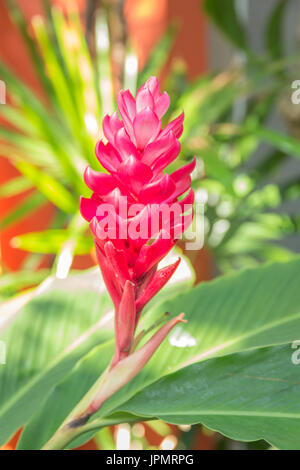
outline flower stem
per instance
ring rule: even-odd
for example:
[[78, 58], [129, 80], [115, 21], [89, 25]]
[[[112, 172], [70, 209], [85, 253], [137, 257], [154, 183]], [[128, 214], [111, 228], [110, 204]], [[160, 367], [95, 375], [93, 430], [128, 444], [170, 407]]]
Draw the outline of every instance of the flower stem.
[[107, 368], [87, 393], [72, 411], [52, 437], [43, 448], [43, 450], [59, 450], [64, 448], [76, 438], [76, 437], [84, 432], [83, 426], [85, 425], [93, 413], [90, 409], [90, 405], [93, 401], [94, 397], [98, 394], [105, 379], [108, 373], [109, 369]]
[[47, 444], [42, 448], [45, 450], [63, 449], [79, 435], [87, 431], [88, 425], [93, 425], [93, 422], [88, 423], [91, 416], [113, 395], [137, 375], [150, 359], [153, 355], [172, 328], [179, 322], [185, 322], [183, 313], [170, 320], [157, 331], [142, 347], [125, 358], [112, 367], [108, 367], [69, 415]]

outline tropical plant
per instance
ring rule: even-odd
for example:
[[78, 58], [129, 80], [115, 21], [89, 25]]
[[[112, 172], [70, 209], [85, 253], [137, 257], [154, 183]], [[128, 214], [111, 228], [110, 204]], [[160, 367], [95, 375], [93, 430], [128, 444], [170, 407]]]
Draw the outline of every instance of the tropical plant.
[[[245, 31], [231, 0], [225, 15], [219, 15], [218, 0], [205, 0], [206, 9], [210, 16], [244, 56], [244, 60], [221, 73], [205, 75], [191, 84], [187, 79], [182, 64], [174, 61], [165, 85], [173, 100], [162, 125], [184, 110], [186, 118], [181, 143], [181, 158], [170, 164], [170, 175], [196, 154], [197, 163], [192, 182], [197, 202], [204, 202], [204, 212], [195, 215], [204, 218], [205, 243], [213, 254], [219, 270], [224, 272], [243, 267], [251, 268], [193, 288], [194, 274], [185, 262], [186, 276], [163, 289], [146, 307], [135, 333], [143, 349], [154, 329], [159, 332], [164, 311], [175, 317], [185, 312], [186, 324], [179, 323], [145, 366], [126, 385], [119, 388], [64, 441], [55, 441], [55, 446], [74, 448], [97, 434], [99, 440], [107, 442], [106, 427], [114, 424], [161, 420], [178, 425], [201, 424], [234, 439], [247, 442], [261, 439], [280, 449], [298, 449], [299, 411], [297, 396], [298, 353], [295, 333], [300, 319], [298, 279], [300, 260], [283, 243], [286, 235], [299, 233], [298, 209], [289, 210], [299, 195], [299, 177], [296, 172], [286, 180], [278, 180], [277, 175], [291, 158], [300, 157], [300, 147], [297, 139], [270, 129], [267, 118], [276, 108], [279, 91], [289, 80], [288, 67], [297, 63], [298, 57], [284, 57], [273, 37], [280, 38], [281, 22], [287, 1], [279, 1], [268, 22], [266, 58], [256, 56], [248, 44]], [[47, 231], [22, 235], [13, 241], [15, 245], [32, 253], [55, 255], [54, 275], [50, 275], [52, 267], [33, 273], [31, 260], [18, 275], [5, 274], [1, 279], [5, 297], [47, 278], [37, 289], [30, 289], [0, 305], [0, 334], [7, 347], [7, 364], [0, 367], [0, 445], [5, 444], [15, 431], [24, 426], [19, 449], [39, 449], [45, 446], [105, 371], [114, 351], [112, 303], [97, 269], [68, 275], [73, 255], [90, 253], [94, 243], [79, 214], [78, 196], [91, 197], [81, 178], [86, 165], [99, 170], [94, 147], [102, 132], [98, 124], [115, 106], [116, 90], [112, 79], [106, 9], [99, 11], [95, 31], [95, 54], [89, 51], [77, 11], [65, 14], [44, 2], [47, 19], [35, 18], [33, 24], [34, 40], [19, 9], [12, 0], [8, 3], [30, 50], [45, 94], [39, 98], [1, 63], [0, 76], [8, 83], [12, 106], [0, 106], [0, 111], [7, 124], [1, 128], [1, 153], [15, 165], [22, 175], [1, 187], [2, 197], [25, 192], [25, 198], [15, 212], [1, 222], [4, 227], [50, 201], [55, 207], [55, 216]], [[161, 41], [143, 71], [137, 76], [136, 57], [130, 52], [125, 60], [124, 83], [132, 92], [153, 74], [159, 74], [168, 55], [174, 33], [172, 28]], [[268, 142], [270, 148], [263, 160], [256, 160], [255, 151], [262, 142]], [[131, 366], [119, 360], [116, 366], [125, 367], [126, 374]], [[251, 266], [269, 260], [277, 261], [263, 266]]]
[[[210, 15], [236, 46], [243, 50], [247, 58], [245, 65], [232, 66], [218, 74], [208, 74], [191, 84], [187, 81], [183, 65], [175, 61], [166, 80], [167, 90], [174, 100], [166, 116], [166, 121], [185, 108], [186, 122], [182, 140], [182, 160], [188, 160], [196, 153], [199, 162], [192, 182], [199, 201], [203, 201], [205, 206], [205, 243], [214, 254], [218, 267], [222, 272], [270, 259], [288, 259], [292, 256], [288, 248], [278, 242], [299, 231], [299, 219], [293, 208], [299, 194], [299, 178], [297, 172], [283, 181], [278, 180], [278, 175], [291, 159], [300, 156], [298, 140], [266, 127], [267, 117], [273, 112], [279, 91], [287, 81], [287, 66], [297, 62], [297, 57], [284, 59], [279, 51], [274, 49], [274, 37], [280, 37], [283, 3], [279, 2], [269, 20], [267, 27], [267, 59], [255, 56], [245, 44], [246, 36], [236, 14], [231, 15], [230, 26], [226, 20], [218, 17], [218, 2], [207, 0], [206, 7]], [[71, 265], [73, 255], [89, 253], [92, 247], [91, 237], [84, 229], [78, 216], [78, 199], [81, 194], [88, 194], [81, 181], [82, 172], [87, 164], [95, 168], [94, 146], [102, 131], [99, 125], [105, 114], [113, 109], [115, 102], [115, 90], [113, 85], [109, 49], [109, 33], [105, 15], [110, 13], [105, 9], [98, 13], [95, 28], [95, 54], [91, 54], [86, 42], [78, 14], [73, 10], [65, 16], [58, 8], [52, 8], [44, 1], [46, 18], [35, 17], [32, 25], [33, 37], [19, 8], [10, 0], [8, 4], [29, 48], [44, 91], [44, 98], [38, 97], [3, 64], [0, 65], [0, 75], [9, 84], [8, 91], [13, 104], [0, 107], [1, 114], [9, 125], [1, 128], [1, 153], [15, 165], [22, 175], [2, 185], [0, 193], [2, 197], [24, 192], [24, 197], [16, 210], [1, 221], [2, 229], [50, 201], [57, 209], [47, 231], [27, 233], [12, 240], [13, 246], [32, 253], [56, 255], [54, 267], [61, 266], [60, 255]], [[122, 83], [132, 91], [152, 74], [159, 75], [168, 56], [174, 33], [172, 27], [156, 48], [145, 67], [137, 76], [137, 57], [128, 49]], [[21, 286], [32, 285], [38, 275], [32, 275], [32, 263], [29, 259], [24, 267], [31, 266], [14, 282], [9, 274], [3, 277], [3, 295], [10, 294]], [[252, 158], [261, 142], [268, 142], [270, 149], [263, 159]]]
[[[247, 441], [263, 439], [276, 447], [284, 449], [298, 448], [298, 422], [297, 377], [298, 351], [293, 351], [299, 342], [294, 335], [300, 318], [298, 284], [299, 259], [256, 268], [194, 287], [176, 284], [177, 296], [167, 292], [167, 301], [158, 297], [150, 306], [146, 306], [171, 277], [178, 265], [178, 261], [157, 271], [158, 265], [191, 220], [184, 203], [193, 200], [193, 190], [178, 202], [181, 209], [179, 219], [175, 213], [170, 222], [162, 212], [156, 232], [145, 233], [142, 227], [145, 220], [147, 229], [153, 217], [152, 206], [171, 204], [189, 189], [194, 161], [168, 175], [161, 171], [179, 154], [178, 138], [182, 131], [182, 115], [172, 121], [162, 130], [159, 116], [168, 105], [168, 96], [159, 93], [156, 80], [152, 78], [138, 90], [136, 102], [129, 92], [120, 92], [118, 103], [122, 121], [115, 114], [105, 118], [104, 130], [109, 141], [106, 147], [101, 140], [97, 146], [97, 156], [110, 175], [87, 169], [84, 180], [93, 191], [92, 197], [81, 201], [81, 213], [89, 221], [95, 240], [98, 259], [106, 288], [96, 279], [96, 291], [92, 291], [95, 273], [84, 283], [83, 275], [71, 276], [61, 284], [56, 280], [46, 283], [29, 300], [24, 293], [20, 303], [2, 317], [2, 339], [8, 347], [9, 367], [3, 367], [1, 376], [0, 443], [4, 443], [19, 426], [25, 426], [19, 444], [20, 449], [61, 449], [77, 447], [104, 427], [116, 424], [161, 419], [173, 424], [192, 424], [201, 423], [234, 439]], [[173, 318], [161, 326], [163, 312], [171, 312]], [[126, 196], [128, 206], [125, 213], [118, 203]], [[102, 206], [107, 213], [107, 204], [114, 205], [105, 216], [100, 210]], [[115, 314], [111, 313], [108, 292], [113, 302]], [[139, 208], [135, 216], [130, 211], [137, 203]], [[114, 317], [115, 333], [113, 338], [111, 322]], [[16, 348], [15, 337], [23, 339]], [[115, 229], [116, 220], [121, 232]], [[185, 314], [188, 322], [182, 324]]]
[[[170, 423], [185, 424], [201, 423], [234, 439], [244, 441], [263, 439], [279, 449], [299, 449], [299, 417], [298, 382], [297, 349], [291, 347], [291, 343], [299, 338], [295, 335], [300, 319], [298, 279], [300, 260], [296, 260], [251, 269], [194, 287], [179, 283], [174, 286], [176, 294], [168, 293], [167, 298], [146, 309], [137, 332], [147, 330], [160, 319], [163, 312], [168, 311], [174, 316], [184, 311], [187, 323], [175, 329], [142, 371], [129, 383], [110, 398], [81, 430], [81, 434], [69, 446], [76, 447], [89, 439], [99, 430], [113, 424], [162, 419]], [[114, 349], [111, 303], [97, 273], [70, 275], [66, 280], [53, 280], [18, 313], [6, 314], [6, 323], [2, 317], [1, 338], [7, 345], [7, 365], [1, 366], [0, 413], [0, 443], [4, 444], [18, 428], [25, 426], [19, 444], [19, 449], [39, 449], [43, 447], [106, 368]]]

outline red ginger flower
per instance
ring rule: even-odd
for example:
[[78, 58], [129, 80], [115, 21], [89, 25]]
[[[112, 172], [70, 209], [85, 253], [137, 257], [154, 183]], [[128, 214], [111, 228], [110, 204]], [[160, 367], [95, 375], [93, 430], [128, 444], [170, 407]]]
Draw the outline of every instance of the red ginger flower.
[[[162, 129], [160, 121], [171, 103], [167, 93], [160, 94], [158, 78], [152, 77], [138, 90], [135, 100], [129, 91], [120, 91], [118, 98], [118, 105], [121, 121], [116, 112], [111, 116], [106, 116], [103, 121], [103, 130], [108, 143], [98, 142], [96, 148], [96, 157], [109, 174], [97, 172], [88, 167], [84, 175], [86, 184], [93, 192], [91, 199], [81, 198], [80, 209], [83, 216], [89, 223], [94, 236], [97, 256], [104, 280], [115, 306], [115, 322], [116, 346], [113, 366], [130, 354], [134, 341], [134, 336], [138, 320], [144, 306], [168, 281], [178, 266], [180, 259], [175, 263], [157, 271], [158, 264], [171, 249], [192, 220], [193, 213], [184, 214], [193, 203], [195, 194], [191, 188], [191, 173], [195, 166], [195, 160], [169, 175], [164, 173], [165, 168], [176, 159], [180, 151], [180, 144], [178, 140], [183, 130], [183, 113]], [[132, 231], [142, 226], [148, 230]], [[178, 199], [187, 192], [184, 198]], [[156, 224], [152, 223], [156, 216]]]

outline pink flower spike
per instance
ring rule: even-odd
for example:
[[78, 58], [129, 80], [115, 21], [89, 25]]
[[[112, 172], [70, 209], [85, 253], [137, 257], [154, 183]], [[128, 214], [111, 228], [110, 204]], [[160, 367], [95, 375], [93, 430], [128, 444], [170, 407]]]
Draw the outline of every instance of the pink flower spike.
[[154, 99], [154, 100], [158, 99], [160, 95], [159, 91], [160, 87], [159, 82], [157, 78], [153, 76], [152, 76], [139, 88], [138, 93], [142, 90], [146, 88], [148, 88], [150, 91]]
[[177, 203], [181, 206], [182, 212], [182, 213], [186, 212], [186, 209], [190, 208], [193, 204], [194, 203], [195, 195], [193, 189], [190, 189], [185, 197]]
[[116, 176], [119, 180], [121, 185], [126, 185], [130, 192], [139, 193], [145, 184], [146, 185], [151, 179], [153, 174], [150, 168], [142, 162], [133, 156], [129, 156], [119, 167]]
[[106, 257], [102, 253], [98, 245], [96, 243], [96, 252], [97, 258], [102, 274], [105, 283], [116, 309], [118, 309], [121, 298], [121, 288], [118, 284], [118, 280], [117, 280], [113, 269]]
[[163, 136], [167, 134], [171, 131], [173, 132], [177, 139], [178, 138], [181, 136], [183, 129], [184, 112], [182, 112], [179, 116], [168, 124], [165, 129], [161, 132], [161, 136]]
[[149, 107], [137, 114], [133, 124], [137, 147], [142, 151], [146, 145], [154, 140], [157, 136], [159, 132], [160, 128], [160, 121], [156, 115]]
[[170, 320], [157, 331], [148, 341], [145, 345], [124, 359], [120, 361], [113, 367], [112, 367], [105, 380], [101, 385], [98, 392], [94, 397], [89, 407], [86, 411], [87, 415], [91, 415], [98, 411], [104, 402], [125, 385], [137, 375], [149, 361], [160, 345], [172, 329], [180, 322], [186, 323], [183, 312], [180, 315]]
[[132, 143], [127, 134], [124, 128], [121, 128], [115, 135], [115, 144], [118, 149], [123, 161], [127, 159], [128, 157], [133, 156], [137, 159], [139, 159], [139, 155], [135, 145]]
[[176, 270], [181, 260], [180, 257], [176, 262], [164, 268], [163, 268], [156, 272], [151, 280], [147, 285], [144, 290], [138, 298], [136, 302], [136, 308], [138, 315], [144, 307], [162, 288], [168, 281]]
[[108, 240], [104, 246], [105, 253], [108, 259], [109, 259], [117, 277], [123, 288], [125, 284], [131, 277], [129, 273], [126, 257], [123, 251], [116, 249], [112, 242]]
[[168, 109], [170, 105], [170, 99], [169, 95], [165, 92], [164, 94], [159, 97], [155, 104], [155, 112], [159, 118], [163, 118], [162, 117], [166, 112]]
[[84, 218], [86, 221], [90, 222], [96, 214], [97, 209], [98, 207], [97, 203], [90, 199], [82, 197], [80, 197], [80, 204], [79, 206], [81, 214]]
[[173, 197], [178, 197], [185, 193], [190, 187], [191, 185], [191, 177], [190, 175], [186, 175], [184, 178], [176, 183], [176, 190], [173, 195]]
[[171, 177], [167, 174], [160, 179], [153, 183], [149, 183], [145, 188], [141, 190], [140, 195], [140, 199], [143, 203], [147, 204], [147, 203], [151, 202], [155, 204], [162, 202], [171, 197], [175, 190], [176, 186]]
[[152, 169], [155, 174], [159, 174], [162, 170], [175, 160], [178, 156], [180, 151], [180, 144], [178, 140], [175, 140], [174, 144], [173, 145], [170, 149], [155, 160], [153, 166], [152, 164]]
[[128, 280], [125, 284], [123, 293], [116, 318], [116, 336], [118, 351], [117, 355], [119, 356], [114, 359], [117, 362], [129, 353], [133, 340], [134, 336], [136, 321], [136, 314], [135, 293], [134, 284]]
[[110, 175], [103, 173], [95, 171], [88, 166], [85, 171], [84, 176], [84, 180], [86, 184], [90, 189], [98, 194], [104, 195], [114, 190], [117, 185], [117, 181]]
[[147, 145], [144, 151], [143, 156], [143, 162], [151, 166], [162, 156], [164, 155], [176, 146], [180, 149], [180, 145], [172, 132], [170, 132], [165, 136], [159, 138], [153, 142]]
[[175, 183], [179, 182], [183, 178], [192, 173], [195, 168], [196, 164], [196, 157], [194, 157], [194, 159], [188, 164], [182, 167], [171, 174], [171, 176], [173, 180]]
[[114, 112], [110, 118], [109, 114], [104, 117], [102, 125], [104, 134], [108, 141], [113, 145], [115, 144], [114, 137], [115, 135], [123, 126], [118, 117], [117, 112]]
[[149, 245], [143, 245], [141, 249], [140, 253], [135, 265], [135, 275], [140, 276], [148, 270], [152, 268], [155, 264], [159, 263], [162, 259], [171, 249], [174, 245], [174, 241], [171, 239], [170, 235], [166, 230], [162, 230], [157, 238]]
[[136, 99], [136, 107], [137, 113], [141, 112], [142, 111], [146, 108], [148, 107], [152, 109], [153, 111], [154, 105], [154, 100], [152, 94], [149, 89], [146, 87], [138, 91]]
[[135, 116], [136, 112], [135, 103], [132, 102], [133, 97], [129, 91], [128, 92], [120, 91], [117, 99], [119, 111], [125, 127], [132, 141], [135, 143], [135, 136], [133, 131], [132, 122]]
[[171, 230], [172, 237], [177, 241], [188, 228], [191, 224], [193, 219], [193, 212], [182, 217], [182, 220], [175, 225], [174, 226]]
[[125, 91], [121, 90], [119, 94], [117, 99], [119, 111], [122, 119], [126, 126], [126, 122], [128, 124], [132, 123], [136, 113], [136, 106], [135, 101], [131, 94], [129, 90]]
[[170, 174], [165, 170], [178, 156], [180, 152], [179, 138], [183, 129], [184, 112], [162, 129], [161, 119], [170, 105], [170, 98], [166, 92], [161, 93], [158, 79], [152, 76], [138, 89], [136, 100], [128, 90], [119, 92], [117, 101], [121, 120], [116, 112], [103, 119], [103, 131], [109, 143], [98, 142], [96, 146], [96, 157], [109, 174], [99, 173], [88, 167], [84, 176], [86, 184], [93, 192], [90, 198], [81, 198], [80, 209], [83, 216], [90, 224], [90, 229], [94, 237], [98, 262], [108, 291], [115, 305], [116, 339], [114, 362], [115, 368], [127, 355], [132, 356], [131, 346], [140, 313], [149, 300], [163, 287], [176, 269], [178, 262], [157, 272], [157, 265], [170, 250], [192, 221], [193, 213], [194, 192], [191, 188], [191, 173], [195, 167], [196, 159]]
[[121, 161], [121, 159], [118, 153], [110, 143], [109, 142], [106, 146], [101, 140], [97, 143], [95, 151], [96, 155], [96, 156], [101, 164], [106, 170], [110, 172], [114, 172], [119, 165]]

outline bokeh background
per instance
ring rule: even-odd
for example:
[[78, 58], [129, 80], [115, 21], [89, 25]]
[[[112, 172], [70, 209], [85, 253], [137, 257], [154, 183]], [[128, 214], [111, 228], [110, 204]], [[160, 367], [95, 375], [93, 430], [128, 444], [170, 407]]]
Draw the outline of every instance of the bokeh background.
[[[117, 91], [127, 87], [133, 92], [151, 75], [157, 75], [172, 98], [166, 121], [184, 109], [186, 117], [180, 164], [196, 154], [198, 162], [192, 178], [197, 200], [204, 205], [204, 246], [201, 250], [183, 253], [190, 259], [198, 282], [264, 262], [290, 259], [299, 251], [300, 151], [300, 104], [292, 103], [293, 83], [300, 78], [299, 59], [299, 2], [293, 0], [158, 0], [0, 0], [0, 78], [6, 85], [6, 103], [0, 104], [0, 249], [0, 297], [1, 305], [20, 293], [37, 285], [51, 274], [64, 279], [73, 270], [86, 269], [95, 265], [92, 240], [78, 212], [78, 197], [87, 191], [82, 182], [82, 173], [87, 164], [97, 168], [94, 152], [95, 142], [102, 137], [101, 122], [105, 114], [114, 111]], [[233, 442], [199, 426], [174, 427], [158, 421], [149, 424], [123, 425], [100, 432], [85, 448], [118, 448], [259, 449], [269, 447], [263, 442], [249, 444]], [[7, 447], [14, 448], [16, 438]], [[196, 215], [203, 220], [203, 213]]]

